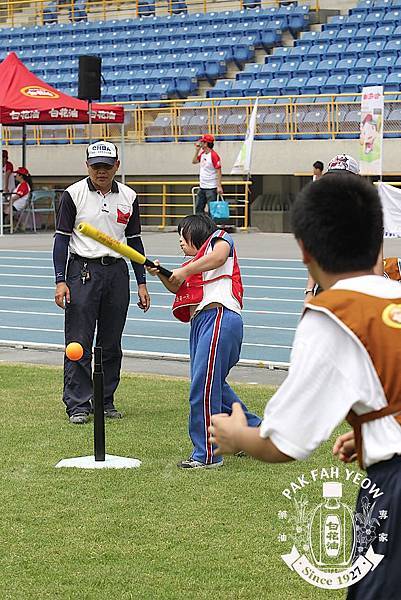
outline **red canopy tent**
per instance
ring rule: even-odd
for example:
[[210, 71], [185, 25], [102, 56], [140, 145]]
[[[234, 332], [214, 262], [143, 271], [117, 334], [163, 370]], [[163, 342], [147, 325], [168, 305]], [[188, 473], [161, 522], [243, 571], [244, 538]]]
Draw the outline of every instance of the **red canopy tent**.
[[[91, 103], [90, 118], [89, 117], [89, 103], [60, 92], [33, 74], [18, 58], [12, 51], [0, 65], [0, 150], [3, 139], [2, 125], [23, 126], [29, 124], [59, 125], [63, 124], [110, 123], [124, 123], [124, 110], [122, 106], [96, 103]], [[3, 235], [3, 192], [1, 183], [0, 194], [0, 236]], [[123, 153], [123, 124], [122, 126], [122, 155]]]
[[[88, 103], [58, 91], [32, 73], [18, 58], [15, 53], [10, 53], [0, 65], [0, 124], [12, 125], [35, 124], [60, 124], [89, 123], [88, 108]], [[93, 123], [124, 123], [124, 111], [122, 106], [91, 103], [91, 119]]]

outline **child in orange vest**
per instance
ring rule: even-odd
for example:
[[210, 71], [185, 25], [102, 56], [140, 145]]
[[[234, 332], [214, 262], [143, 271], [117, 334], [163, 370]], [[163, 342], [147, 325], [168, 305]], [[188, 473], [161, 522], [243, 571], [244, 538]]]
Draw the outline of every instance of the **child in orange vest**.
[[[374, 273], [382, 243], [383, 218], [380, 200], [375, 187], [355, 174], [329, 175], [305, 187], [298, 196], [292, 208], [292, 227], [310, 275], [324, 290], [307, 303], [295, 336], [288, 377], [267, 405], [262, 423], [258, 430], [250, 429], [239, 405], [234, 405], [231, 417], [213, 416], [209, 441], [218, 446], [217, 454], [229, 454], [241, 451], [267, 462], [286, 462], [296, 459], [305, 459], [330, 436], [337, 426], [346, 418], [354, 430], [337, 439], [332, 452], [346, 463], [358, 458], [361, 467], [366, 469], [368, 479], [385, 493], [374, 499], [370, 514], [371, 522], [380, 524], [380, 531], [369, 530], [369, 549], [363, 536], [357, 539], [356, 550], [363, 562], [366, 551], [380, 555], [376, 569], [367, 569], [349, 589], [348, 600], [395, 600], [400, 598], [401, 582], [401, 368], [401, 289], [397, 282]], [[358, 498], [356, 513], [364, 516], [367, 501], [366, 492], [361, 486]]]

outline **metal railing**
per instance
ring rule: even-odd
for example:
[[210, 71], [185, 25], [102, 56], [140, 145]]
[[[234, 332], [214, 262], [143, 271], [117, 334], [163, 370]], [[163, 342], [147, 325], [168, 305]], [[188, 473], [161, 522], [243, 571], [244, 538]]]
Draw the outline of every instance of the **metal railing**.
[[[134, 188], [137, 192], [141, 201], [141, 220], [143, 225], [153, 225], [161, 228], [177, 225], [180, 219], [194, 212], [192, 188], [200, 184], [196, 181], [174, 181], [170, 180], [152, 181], [130, 181], [125, 183]], [[229, 202], [230, 211], [229, 224], [242, 229], [248, 228], [249, 222], [249, 188], [252, 183], [251, 181], [229, 180], [221, 182], [225, 192], [224, 199]]]
[[[134, 109], [127, 108], [127, 128], [136, 142], [168, 141], [173, 142], [192, 141], [204, 133], [211, 133], [219, 140], [232, 141], [242, 139], [245, 135], [256, 97], [239, 98], [221, 98], [199, 99], [200, 106], [194, 106], [194, 98], [190, 101], [174, 100], [159, 102], [156, 108], [154, 102], [137, 103]], [[308, 95], [294, 96], [259, 97], [259, 102], [255, 138], [257, 140], [281, 139], [286, 140], [319, 139], [331, 139], [353, 137], [358, 137], [360, 130], [360, 101], [355, 101], [355, 94], [334, 94], [321, 96]], [[392, 111], [401, 108], [401, 100], [393, 100], [394, 93], [385, 93], [384, 133], [396, 137], [401, 135], [401, 120], [397, 112], [392, 119]], [[242, 104], [235, 104], [239, 99]]]
[[[157, 102], [128, 103], [124, 105], [126, 113], [124, 134], [126, 142], [192, 142], [205, 133], [212, 133], [218, 141], [236, 141], [244, 138], [256, 97], [242, 98], [224, 98], [196, 99], [202, 106], [193, 106], [194, 101], [172, 100]], [[259, 97], [259, 103], [255, 136], [255, 140], [286, 140], [356, 138], [360, 131], [360, 102], [354, 100], [355, 94], [335, 94], [328, 96], [297, 96]], [[90, 138], [89, 125], [43, 126], [27, 126], [27, 142], [31, 145], [74, 143], [88, 143]], [[384, 130], [385, 137], [401, 137], [401, 100], [393, 100], [394, 92], [385, 93]], [[104, 138], [120, 144], [121, 138], [121, 126], [116, 124], [92, 125], [92, 138]], [[6, 127], [4, 129], [4, 142], [14, 144], [23, 142], [21, 127]], [[240, 106], [232, 102], [236, 100], [241, 100]]]
[[[28, 25], [41, 25], [55, 23], [68, 23], [89, 20], [89, 21], [172, 15], [176, 14], [201, 13], [260, 8], [266, 8], [289, 3], [282, 0], [136, 0], [132, 1], [122, 0], [37, 0], [33, 2], [29, 0], [8, 0], [0, 3], [0, 25], [14, 27]], [[308, 4], [312, 10], [319, 11], [319, 0], [314, 0]]]

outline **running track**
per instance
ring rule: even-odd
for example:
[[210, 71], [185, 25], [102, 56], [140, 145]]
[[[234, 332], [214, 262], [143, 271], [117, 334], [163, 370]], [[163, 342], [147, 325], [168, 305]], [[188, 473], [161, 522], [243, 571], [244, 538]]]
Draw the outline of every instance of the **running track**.
[[[295, 330], [302, 309], [304, 288], [306, 281], [306, 270], [300, 261], [291, 259], [242, 258], [240, 262], [245, 292], [243, 317], [245, 327], [241, 359], [246, 362], [280, 365], [288, 363]], [[54, 280], [51, 253], [47, 251], [15, 250], [0, 250], [0, 343], [41, 345], [50, 347], [63, 345], [63, 312], [54, 303]], [[123, 339], [123, 351], [147, 354], [188, 356], [188, 325], [179, 322], [171, 316], [171, 294], [167, 292], [157, 278], [148, 277], [148, 286], [152, 299], [152, 308], [146, 315], [142, 314], [136, 305], [136, 287], [132, 273], [131, 280], [131, 302]], [[161, 263], [171, 269], [181, 264], [181, 257], [161, 254]]]

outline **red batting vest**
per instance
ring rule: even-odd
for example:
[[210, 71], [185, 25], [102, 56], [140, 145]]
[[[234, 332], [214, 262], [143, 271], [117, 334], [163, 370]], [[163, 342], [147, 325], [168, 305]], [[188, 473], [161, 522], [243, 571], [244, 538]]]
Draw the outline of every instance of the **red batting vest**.
[[[231, 289], [233, 297], [237, 300], [242, 309], [243, 289], [241, 276], [235, 249], [234, 248], [233, 253], [234, 262], [232, 275], [225, 274], [203, 281], [203, 273], [199, 273], [188, 277], [182, 284], [178, 290], [172, 307], [173, 315], [179, 320], [183, 322], [190, 322], [190, 307], [198, 305], [203, 299], [204, 294], [203, 287], [208, 284], [223, 278], [227, 278], [231, 279]], [[222, 230], [213, 234], [207, 239], [193, 259], [184, 263], [183, 266], [197, 260], [205, 255], [212, 237], [221, 237], [225, 234]]]

